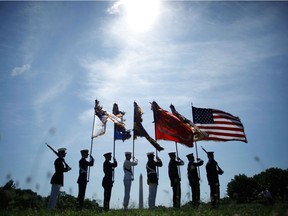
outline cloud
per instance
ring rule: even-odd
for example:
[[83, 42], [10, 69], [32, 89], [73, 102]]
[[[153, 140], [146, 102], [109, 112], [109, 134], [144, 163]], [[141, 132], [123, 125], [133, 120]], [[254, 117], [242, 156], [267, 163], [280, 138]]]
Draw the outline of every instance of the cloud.
[[79, 114], [81, 115], [78, 116], [78, 120], [80, 120], [80, 122], [85, 123], [90, 122], [91, 120], [91, 116], [93, 116], [94, 110], [95, 109], [88, 109], [90, 110], [86, 110]]
[[107, 13], [110, 14], [115, 14], [120, 13], [120, 8], [119, 8], [122, 4], [123, 6], [123, 1], [119, 0], [121, 1], [116, 1], [112, 6], [107, 9]]
[[[198, 8], [207, 13], [210, 7], [199, 5], [195, 10], [192, 6], [188, 11], [184, 6], [175, 8], [170, 5], [165, 5], [162, 12], [165, 18], [157, 27], [147, 33], [135, 34], [129, 32], [121, 13], [117, 19], [111, 19], [105, 23], [105, 28], [102, 28], [102, 45], [114, 51], [109, 57], [102, 58], [94, 57], [82, 60], [81, 65], [87, 73], [87, 90], [85, 99], [92, 100], [91, 95], [96, 96], [105, 104], [105, 100], [110, 102], [120, 101], [145, 99], [150, 101], [154, 99], [160, 101], [164, 104], [173, 101], [177, 104], [187, 103], [187, 101], [210, 101], [217, 95], [221, 98], [225, 98], [225, 104], [233, 103], [238, 100], [240, 104], [249, 101], [254, 95], [240, 93], [247, 89], [242, 84], [245, 79], [252, 76], [251, 69], [256, 65], [264, 63], [268, 59], [281, 55], [285, 50], [278, 46], [273, 48], [275, 41], [271, 46], [271, 41], [282, 38], [282, 34], [270, 33], [263, 35], [257, 30], [259, 25], [264, 26], [271, 22], [271, 17], [263, 20], [253, 20], [248, 22], [246, 17], [236, 17], [232, 22], [219, 18], [214, 21], [211, 17], [207, 17], [198, 12]], [[222, 89], [229, 89], [224, 94]], [[111, 8], [115, 7], [119, 9], [117, 4]], [[253, 70], [253, 74], [259, 73]], [[211, 90], [214, 94], [210, 94]]]
[[[40, 123], [41, 124], [43, 123], [45, 119], [51, 121], [51, 125], [56, 125], [55, 121], [59, 121], [61, 115], [63, 115], [63, 105], [64, 107], [63, 99], [64, 98], [60, 96], [63, 96], [69, 85], [71, 80], [68, 78], [64, 78], [66, 79], [61, 79], [61, 80], [54, 84], [50, 85], [44, 89], [39, 90], [33, 102], [33, 106], [35, 111], [36, 118], [36, 122]], [[49, 105], [53, 103], [53, 107]], [[53, 113], [53, 115], [50, 114]]]
[[21, 67], [16, 67], [12, 70], [11, 75], [13, 77], [15, 77], [21, 75], [26, 72], [30, 70], [31, 67], [30, 64], [24, 64], [26, 65], [22, 65]]
[[34, 105], [37, 107], [41, 107], [50, 102], [54, 99], [61, 95], [66, 89], [70, 81], [69, 79], [65, 80], [62, 80], [59, 82], [40, 93], [34, 102]]

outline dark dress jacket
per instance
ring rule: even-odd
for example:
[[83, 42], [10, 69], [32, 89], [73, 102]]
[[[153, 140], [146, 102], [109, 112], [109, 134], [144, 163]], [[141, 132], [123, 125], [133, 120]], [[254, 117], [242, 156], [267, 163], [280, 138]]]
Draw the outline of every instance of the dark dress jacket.
[[214, 160], [209, 160], [206, 165], [207, 180], [208, 180], [209, 185], [213, 185], [217, 183], [219, 183], [219, 178], [218, 176], [220, 173], [217, 168], [217, 162]]
[[87, 183], [87, 174], [88, 166], [93, 166], [94, 164], [94, 160], [92, 157], [91, 161], [87, 161], [85, 158], [81, 158], [79, 161], [79, 176], [77, 182], [79, 184]]
[[199, 178], [197, 168], [198, 166], [202, 166], [203, 164], [203, 160], [201, 160], [197, 162], [191, 161], [189, 161], [187, 168], [187, 170], [188, 178], [190, 186], [194, 183], [195, 183], [199, 182]]
[[168, 167], [168, 173], [170, 180], [171, 186], [173, 187], [175, 183], [177, 183], [181, 181], [181, 180], [178, 173], [178, 167], [179, 165], [183, 165], [185, 163], [182, 161], [170, 160]]
[[154, 184], [158, 184], [158, 178], [156, 170], [157, 165], [159, 167], [163, 166], [162, 161], [148, 160], [147, 165], [146, 163], [147, 176], [147, 180], [148, 184], [150, 183]]
[[112, 164], [110, 161], [106, 160], [105, 161], [103, 164], [103, 168], [104, 176], [102, 182], [102, 186], [105, 187], [112, 187], [113, 185], [113, 172], [115, 167], [117, 167], [117, 163], [116, 159]]
[[68, 168], [69, 167], [66, 167], [64, 163], [64, 159], [59, 157], [54, 161], [55, 172], [52, 177], [50, 183], [53, 184], [57, 184], [63, 186], [64, 178], [64, 174], [62, 173], [69, 171]]

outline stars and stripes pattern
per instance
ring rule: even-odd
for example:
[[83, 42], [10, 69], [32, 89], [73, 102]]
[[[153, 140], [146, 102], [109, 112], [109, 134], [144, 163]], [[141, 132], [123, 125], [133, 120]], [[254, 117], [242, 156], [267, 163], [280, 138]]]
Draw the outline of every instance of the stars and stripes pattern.
[[244, 131], [244, 127], [239, 118], [232, 115], [226, 112], [220, 110], [207, 108], [200, 108], [192, 107], [193, 119], [195, 125], [201, 130], [210, 135], [202, 140], [222, 141], [241, 141], [247, 143], [247, 139]]

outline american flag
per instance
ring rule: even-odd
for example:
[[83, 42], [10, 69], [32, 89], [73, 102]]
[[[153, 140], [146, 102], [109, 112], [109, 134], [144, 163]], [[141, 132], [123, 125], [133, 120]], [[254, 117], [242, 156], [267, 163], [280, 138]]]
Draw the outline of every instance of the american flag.
[[226, 112], [220, 110], [207, 108], [200, 108], [192, 107], [193, 117], [194, 124], [199, 127], [199, 129], [209, 134], [210, 135], [202, 140], [223, 141], [238, 141], [247, 142], [246, 135], [245, 137], [244, 127], [239, 118], [232, 115]]

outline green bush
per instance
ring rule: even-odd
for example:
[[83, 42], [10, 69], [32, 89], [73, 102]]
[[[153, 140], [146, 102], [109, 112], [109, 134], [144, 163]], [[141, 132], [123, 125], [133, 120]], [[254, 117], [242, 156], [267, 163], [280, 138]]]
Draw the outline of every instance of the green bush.
[[[31, 190], [25, 190], [17, 189], [14, 184], [13, 180], [9, 180], [4, 186], [0, 188], [0, 209], [15, 210], [20, 210], [31, 209], [37, 210], [42, 209], [46, 209], [49, 197], [41, 197]], [[77, 202], [76, 198], [64, 192], [60, 192], [57, 203], [57, 209], [62, 210], [76, 210], [77, 206]], [[100, 209], [98, 203], [94, 200], [84, 199], [84, 208], [90, 210], [99, 211]]]
[[237, 175], [228, 183], [227, 188], [227, 193], [230, 199], [234, 200], [238, 203], [244, 203], [255, 202], [260, 201], [258, 202], [263, 202], [262, 198], [259, 195], [261, 191], [268, 189], [271, 193], [274, 200], [283, 201], [288, 201], [288, 169], [284, 170], [277, 168], [270, 168], [259, 174], [255, 175], [252, 177], [248, 177], [243, 174]]

